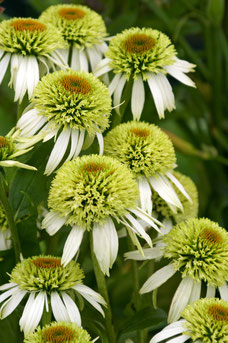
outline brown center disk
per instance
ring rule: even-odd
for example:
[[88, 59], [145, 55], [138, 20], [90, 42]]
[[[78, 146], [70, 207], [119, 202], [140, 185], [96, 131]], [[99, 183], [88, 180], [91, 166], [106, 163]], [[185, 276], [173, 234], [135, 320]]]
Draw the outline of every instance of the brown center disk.
[[149, 130], [145, 129], [132, 128], [130, 131], [135, 135], [139, 137], [145, 137], [149, 136], [150, 133]]
[[219, 305], [215, 304], [210, 306], [208, 311], [211, 316], [213, 316], [214, 319], [218, 321], [224, 321], [228, 322], [228, 308], [222, 305]]
[[82, 167], [82, 170], [88, 173], [95, 173], [101, 171], [105, 170], [104, 169], [104, 165], [102, 163], [98, 163], [90, 162], [92, 163], [88, 163]]
[[9, 143], [8, 142], [4, 137], [0, 136], [0, 148], [4, 148], [9, 147]]
[[80, 77], [76, 76], [65, 76], [61, 79], [61, 83], [64, 88], [72, 93], [79, 94], [77, 93], [83, 94], [87, 94], [91, 91], [91, 87], [89, 83], [87, 81]]
[[86, 13], [82, 10], [78, 8], [63, 8], [59, 10], [58, 14], [65, 19], [72, 20], [74, 20], [79, 19], [84, 17]]
[[217, 244], [222, 243], [223, 240], [220, 234], [213, 229], [209, 228], [207, 230], [207, 228], [203, 230], [201, 235], [203, 239], [212, 244]]
[[42, 336], [42, 341], [45, 342], [60, 343], [69, 342], [75, 338], [75, 332], [73, 331], [69, 328], [62, 326], [59, 326], [55, 327], [49, 328], [45, 330]]
[[151, 37], [145, 34], [134, 34], [127, 38], [124, 43], [125, 50], [131, 53], [142, 53], [146, 51], [151, 50], [155, 44], [155, 40]]
[[53, 268], [53, 269], [61, 266], [61, 259], [59, 258], [54, 259], [50, 258], [38, 258], [32, 261], [34, 265], [38, 268], [49, 268], [47, 269]]
[[32, 31], [44, 31], [46, 30], [46, 26], [42, 23], [35, 21], [37, 20], [27, 19], [19, 19], [11, 23], [11, 26], [13, 26], [15, 30], [20, 31], [25, 31], [23, 30]]

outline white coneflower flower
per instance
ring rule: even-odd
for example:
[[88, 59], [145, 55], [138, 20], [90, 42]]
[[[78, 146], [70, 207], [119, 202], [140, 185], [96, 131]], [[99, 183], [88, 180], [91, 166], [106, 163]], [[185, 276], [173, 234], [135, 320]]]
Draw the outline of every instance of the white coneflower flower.
[[124, 224], [134, 244], [141, 250], [141, 246], [137, 238], [137, 235], [141, 237], [151, 246], [152, 244], [150, 236], [147, 234], [137, 219], [137, 217], [142, 219], [157, 230], [159, 230], [153, 218], [136, 206], [138, 193], [137, 184], [130, 170], [118, 161], [110, 157], [95, 155], [89, 155], [67, 162], [58, 170], [50, 190], [48, 204], [51, 210], [46, 216], [43, 222], [43, 226], [51, 236], [54, 234], [65, 224], [72, 227], [71, 231], [66, 241], [63, 252], [62, 261], [64, 266], [74, 257], [80, 246], [83, 236], [86, 231], [92, 231], [93, 243], [93, 249], [101, 269], [103, 273], [109, 275], [109, 271], [117, 257], [118, 249], [118, 237], [115, 225], [115, 220]]
[[42, 342], [49, 343], [92, 343], [96, 341], [94, 340], [92, 341], [90, 336], [87, 331], [73, 323], [65, 322], [61, 321], [59, 322], [53, 322], [49, 324], [44, 326], [41, 330], [40, 326], [34, 333], [30, 334], [25, 338], [24, 343], [44, 343]]
[[228, 302], [222, 300], [211, 298], [213, 299], [201, 299], [190, 305], [188, 305], [182, 313], [182, 319], [167, 326], [150, 340], [150, 343], [157, 343], [161, 342], [172, 343], [183, 343], [187, 341], [198, 343], [228, 343]]
[[114, 106], [119, 105], [124, 87], [131, 77], [133, 80], [133, 84], [131, 102], [131, 108], [134, 120], [139, 120], [144, 106], [145, 98], [144, 82], [147, 82], [153, 97], [158, 114], [160, 119], [164, 117], [165, 110], [172, 111], [175, 107], [174, 95], [170, 83], [165, 75], [169, 74], [181, 82], [191, 87], [195, 87], [194, 82], [185, 74], [193, 70], [195, 65], [183, 60], [177, 59], [175, 49], [170, 40], [166, 35], [159, 31], [148, 28], [132, 28], [123, 31], [122, 33], [116, 35], [111, 41], [108, 49], [105, 54], [106, 58], [99, 62], [95, 72], [96, 77], [98, 77], [112, 70], [115, 75], [109, 86], [110, 94], [114, 94]]
[[132, 121], [118, 126], [109, 132], [105, 138], [105, 149], [104, 153], [117, 159], [131, 169], [137, 179], [140, 196], [140, 207], [150, 215], [153, 207], [152, 198], [152, 192], [155, 191], [167, 204], [175, 214], [179, 209], [183, 212], [183, 207], [174, 189], [174, 184], [189, 201], [192, 201], [184, 188], [174, 175], [173, 170], [176, 160], [174, 149], [171, 141], [167, 135], [154, 125], [142, 122]]
[[70, 47], [72, 50], [72, 54], [70, 63], [70, 67], [75, 70], [89, 71], [89, 63], [93, 72], [97, 64], [102, 59], [104, 52], [108, 49], [104, 39], [107, 34], [105, 25], [103, 19], [99, 14], [85, 6], [70, 4], [61, 4], [59, 5], [51, 6], [43, 12], [40, 18], [43, 22], [52, 24], [61, 32], [62, 36], [67, 43], [68, 48], [60, 51], [64, 54], [66, 63], [68, 62]]
[[99, 294], [88, 287], [82, 284], [84, 276], [79, 264], [72, 260], [67, 266], [62, 266], [60, 258], [52, 256], [35, 256], [37, 257], [28, 258], [18, 263], [11, 273], [10, 283], [0, 286], [0, 291], [6, 291], [0, 297], [0, 303], [3, 303], [0, 309], [0, 314], [1, 320], [11, 314], [26, 295], [30, 295], [28, 299], [19, 322], [21, 330], [23, 330], [26, 335], [34, 330], [40, 322], [44, 309], [48, 312], [51, 311], [56, 321], [60, 321], [73, 322], [80, 326], [81, 324], [81, 318], [79, 310], [76, 304], [68, 293], [69, 291], [78, 293], [83, 297], [104, 316], [104, 313], [101, 305], [105, 305], [105, 301]]
[[10, 249], [12, 244], [11, 239], [11, 234], [9, 229], [8, 224], [7, 218], [4, 210], [0, 202], [0, 251], [2, 251]]
[[0, 84], [3, 79], [9, 64], [10, 64], [11, 77], [9, 85], [14, 87], [15, 95], [14, 101], [18, 100], [21, 102], [27, 90], [29, 98], [31, 96], [40, 76], [40, 67], [42, 67], [42, 73], [48, 73], [50, 69], [55, 70], [55, 65], [64, 66], [64, 61], [60, 54], [54, 50], [58, 48], [64, 47], [65, 44], [60, 33], [49, 24], [45, 24], [36, 19], [28, 18], [14, 18], [10, 20], [5, 20], [0, 23]]
[[[179, 319], [181, 312], [189, 302], [191, 303], [200, 298], [202, 282], [206, 282], [207, 288], [206, 297], [214, 297], [217, 287], [219, 291], [221, 298], [228, 301], [228, 288], [227, 284], [228, 276], [228, 233], [216, 223], [205, 218], [197, 219], [193, 218], [176, 225], [163, 239], [165, 244], [163, 254], [164, 257], [172, 259], [170, 263], [157, 271], [145, 282], [140, 291], [141, 294], [147, 293], [154, 290], [159, 287], [174, 275], [178, 270], [181, 274], [182, 280], [175, 293], [170, 308], [168, 318], [168, 322], [172, 322]], [[146, 249], [147, 259], [154, 259], [161, 256], [162, 253], [160, 247], [150, 249]], [[126, 254], [127, 258], [139, 259], [134, 251], [133, 256], [130, 252]]]
[[111, 99], [107, 87], [99, 80], [90, 73], [69, 70], [67, 71], [61, 70], [45, 76], [42, 79], [37, 85], [34, 92], [32, 100], [32, 109], [30, 106], [19, 120], [17, 125], [21, 130], [21, 134], [25, 136], [31, 136], [38, 132], [44, 133], [44, 141], [50, 140], [54, 137], [56, 141], [46, 166], [45, 174], [49, 175], [54, 171], [63, 159], [69, 145], [70, 149], [69, 155], [65, 157], [65, 160], [69, 160], [79, 155], [83, 146], [86, 131], [92, 140], [96, 134], [100, 147], [100, 154], [103, 154], [103, 138], [102, 133], [109, 125], [109, 117], [111, 113]]
[[5, 137], [1, 136], [0, 137], [0, 167], [16, 167], [34, 170], [36, 170], [36, 168], [20, 162], [14, 159], [26, 153], [32, 149], [33, 149], [33, 145], [37, 143], [42, 137], [41, 135], [37, 135], [33, 137], [23, 137], [20, 135], [20, 131], [13, 128]]

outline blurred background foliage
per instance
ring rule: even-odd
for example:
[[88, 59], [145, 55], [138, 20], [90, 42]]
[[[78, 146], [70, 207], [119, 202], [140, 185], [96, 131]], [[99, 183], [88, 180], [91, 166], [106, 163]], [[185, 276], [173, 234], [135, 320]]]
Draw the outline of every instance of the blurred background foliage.
[[[197, 85], [197, 89], [192, 89], [170, 79], [176, 99], [176, 110], [171, 113], [167, 112], [165, 120], [159, 121], [152, 98], [147, 88], [145, 108], [141, 119], [159, 125], [168, 133], [176, 148], [177, 153], [178, 169], [193, 179], [198, 187], [200, 202], [200, 215], [219, 222], [221, 226], [228, 228], [228, 115], [228, 46], [227, 42], [228, 26], [228, 1], [222, 0], [93, 0], [78, 1], [38, 0], [10, 1], [6, 0], [1, 4], [5, 9], [0, 15], [1, 20], [14, 16], [29, 17], [38, 17], [48, 6], [60, 3], [78, 3], [89, 6], [103, 16], [110, 36], [132, 26], [149, 27], [160, 30], [168, 35], [176, 46], [179, 57], [197, 65], [196, 72], [190, 75]], [[61, 233], [60, 245], [56, 251], [55, 240], [49, 242], [45, 232], [40, 232], [37, 243], [37, 226], [36, 222], [40, 204], [45, 204], [51, 179], [43, 176], [44, 164], [44, 152], [51, 149], [48, 143], [35, 148], [26, 158], [29, 164], [39, 167], [38, 173], [21, 170], [8, 172], [9, 194], [14, 211], [18, 214], [18, 225], [24, 257], [44, 252], [43, 238], [48, 242], [47, 251], [60, 253], [67, 233]], [[163, 310], [155, 310], [147, 305], [151, 300], [151, 294], [143, 296], [140, 304], [136, 304], [131, 296], [131, 288], [132, 280], [128, 273], [132, 267], [129, 263], [123, 263], [122, 252], [126, 251], [126, 242], [123, 238], [120, 245], [120, 256], [115, 264], [108, 282], [114, 316], [114, 321], [119, 333], [120, 342], [129, 337], [134, 337], [136, 330], [147, 328], [152, 332], [165, 324], [167, 310], [179, 279], [174, 278], [159, 291], [158, 304]], [[0, 86], [0, 135], [5, 135], [16, 122], [17, 106], [13, 101], [13, 91], [7, 87], [9, 75]], [[17, 324], [20, 307], [18, 311], [0, 323], [0, 331], [1, 342], [20, 342]], [[107, 343], [101, 318], [89, 308], [84, 314], [84, 326], [92, 333], [99, 334], [103, 342]], [[95, 283], [90, 258], [87, 253], [89, 244], [85, 240], [82, 253], [83, 260], [79, 259], [85, 271], [87, 283], [91, 285]], [[4, 273], [10, 271], [14, 265], [13, 251], [2, 253], [4, 260], [1, 264], [0, 283], [7, 282], [8, 276]], [[150, 274], [153, 267], [147, 264], [140, 272], [140, 285]], [[129, 105], [124, 115], [124, 121], [132, 120]]]

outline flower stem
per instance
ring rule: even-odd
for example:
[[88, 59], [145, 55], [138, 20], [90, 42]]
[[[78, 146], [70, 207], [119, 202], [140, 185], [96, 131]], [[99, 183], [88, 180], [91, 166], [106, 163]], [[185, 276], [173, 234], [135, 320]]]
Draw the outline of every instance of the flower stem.
[[90, 236], [90, 245], [92, 261], [93, 261], [94, 271], [98, 288], [100, 294], [102, 295], [106, 302], [107, 306], [105, 310], [104, 309], [105, 314], [105, 318], [107, 334], [109, 341], [109, 343], [115, 343], [116, 341], [116, 336], [113, 325], [112, 320], [112, 314], [109, 297], [106, 282], [105, 277], [101, 270], [98, 262], [93, 250], [93, 246], [92, 233]]
[[41, 321], [42, 325], [42, 327], [43, 327], [48, 324], [51, 323], [52, 317], [52, 313], [50, 309], [51, 308], [50, 305], [49, 303], [49, 311], [47, 312], [45, 307], [44, 309]]
[[14, 219], [13, 213], [7, 196], [6, 194], [4, 182], [4, 178], [1, 172], [0, 173], [0, 200], [5, 211], [5, 212], [10, 230], [14, 249], [16, 262], [20, 261], [20, 257], [21, 251], [20, 243], [18, 233]]

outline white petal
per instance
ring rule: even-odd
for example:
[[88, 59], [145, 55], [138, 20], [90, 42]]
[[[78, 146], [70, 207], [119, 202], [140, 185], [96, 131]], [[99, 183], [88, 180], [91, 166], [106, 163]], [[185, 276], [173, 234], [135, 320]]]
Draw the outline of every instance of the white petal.
[[35, 299], [32, 302], [30, 307], [30, 311], [28, 313], [27, 319], [23, 328], [25, 336], [29, 333], [33, 331], [38, 325], [41, 319], [43, 313], [45, 297], [45, 292], [39, 292]]
[[160, 92], [162, 96], [164, 105], [164, 109], [168, 109], [170, 113], [174, 108], [175, 110], [175, 100], [171, 85], [170, 84], [167, 78], [164, 74], [160, 73], [162, 74], [158, 74], [157, 81]]
[[[167, 343], [183, 343], [191, 338], [189, 335], [182, 335], [177, 337], [176, 337], [166, 342]], [[196, 343], [196, 341], [193, 342]]]
[[176, 272], [171, 264], [168, 265], [160, 269], [153, 274], [144, 284], [140, 290], [140, 294], [142, 294], [147, 293], [159, 287], [174, 275]]
[[141, 76], [137, 76], [139, 77], [133, 82], [132, 92], [131, 103], [131, 108], [134, 120], [139, 120], [141, 116], [142, 111], [144, 106], [145, 98], [145, 93], [143, 81]]
[[64, 246], [61, 262], [64, 266], [71, 261], [72, 258], [74, 257], [78, 250], [80, 246], [83, 236], [84, 231], [81, 227], [75, 226], [73, 226], [71, 231], [67, 238], [67, 239]]
[[180, 69], [182, 72], [187, 73], [191, 71], [194, 71], [194, 69], [196, 66], [197, 65], [187, 62], [189, 61], [182, 60], [176, 57], [175, 59], [176, 63], [175, 61], [175, 67]]
[[83, 71], [88, 72], [88, 62], [85, 52], [82, 50], [80, 50], [79, 53], [80, 69], [80, 71]]
[[71, 68], [74, 70], [80, 70], [80, 64], [79, 55], [79, 51], [77, 47], [76, 49], [75, 45], [72, 50], [71, 64]]
[[1, 60], [0, 63], [0, 83], [1, 83], [3, 79], [5, 74], [8, 67], [8, 66], [10, 59], [10, 54], [8, 53], [7, 52]]
[[64, 321], [69, 322], [71, 321], [66, 307], [65, 306], [62, 300], [57, 292], [51, 292], [51, 306], [53, 314], [54, 318], [55, 316], [56, 321]]
[[146, 213], [151, 214], [152, 210], [152, 194], [150, 186], [146, 179], [147, 178], [141, 177], [137, 179], [138, 184], [140, 197], [140, 207], [141, 207], [143, 211], [148, 212]]
[[155, 247], [153, 248], [149, 248], [143, 249], [144, 256], [141, 255], [139, 251], [135, 250], [136, 251], [131, 251], [124, 254], [125, 259], [139, 260], [140, 261], [154, 259], [162, 257], [164, 253], [163, 252], [159, 247]]
[[188, 194], [183, 186], [172, 173], [168, 172], [166, 174], [169, 178], [176, 186], [187, 199], [192, 203], [192, 199], [191, 198]]
[[164, 340], [181, 333], [186, 330], [182, 325], [182, 322], [175, 322], [175, 327], [169, 328], [167, 327], [165, 328], [160, 332], [154, 336], [150, 342], [151, 343], [157, 343]]
[[[122, 75], [119, 80], [118, 85], [115, 90], [114, 93], [113, 103], [116, 108], [116, 111], [119, 115], [120, 113], [120, 111], [119, 106], [117, 105], [120, 105], [122, 93], [123, 91], [123, 89], [127, 80], [126, 79], [124, 75]], [[116, 106], [118, 106], [117, 108]]]
[[102, 57], [101, 53], [99, 53], [99, 51], [94, 47], [90, 47], [92, 48], [87, 48], [87, 51], [89, 58], [92, 71], [92, 73], [95, 69], [99, 61], [100, 61]]
[[[62, 60], [65, 65], [69, 64], [68, 63], [69, 49], [57, 49], [54, 51], [60, 55]], [[72, 53], [73, 55], [73, 50]]]
[[165, 106], [163, 99], [162, 92], [161, 94], [160, 88], [158, 84], [158, 80], [156, 79], [160, 76], [154, 74], [150, 74], [150, 76], [148, 80], [148, 84], [152, 94], [157, 111], [160, 119], [164, 118], [164, 114]]
[[206, 296], [208, 298], [214, 298], [215, 296], [216, 291], [216, 287], [212, 285], [208, 285], [207, 287]]
[[130, 214], [126, 214], [125, 216], [131, 223], [137, 232], [142, 238], [146, 240], [146, 241], [150, 247], [152, 246], [152, 242], [150, 237], [145, 231], [141, 224]]
[[25, 306], [21, 317], [19, 323], [21, 330], [24, 330], [26, 324], [29, 319], [30, 314], [35, 298], [35, 292], [31, 292]]
[[74, 322], [75, 323], [79, 326], [81, 326], [81, 318], [80, 313], [77, 306], [70, 296], [67, 293], [63, 292], [61, 294], [65, 305], [70, 319], [70, 322]]
[[194, 282], [191, 295], [189, 299], [189, 304], [193, 303], [194, 302], [199, 299], [200, 299], [201, 289], [201, 282]]
[[3, 319], [12, 313], [22, 300], [27, 293], [27, 291], [19, 289], [17, 289], [17, 291], [13, 293], [11, 297], [6, 301], [3, 304], [0, 310], [0, 318]]
[[7, 283], [0, 286], [0, 291], [6, 290], [12, 288], [19, 285], [15, 284], [17, 283], [13, 283], [9, 282], [11, 283]]
[[108, 72], [112, 69], [109, 64], [111, 60], [107, 58], [106, 58], [102, 60], [98, 63], [98, 64], [94, 72], [94, 76], [97, 77], [98, 77]]
[[180, 70], [178, 69], [180, 68], [175, 67], [175, 64], [172, 65], [166, 66], [164, 66], [164, 68], [169, 74], [182, 83], [188, 86], [194, 87], [194, 88], [196, 87], [194, 82]]
[[193, 286], [194, 281], [190, 277], [187, 277], [183, 278], [176, 291], [172, 300], [168, 316], [168, 323], [178, 320], [180, 316], [180, 314], [188, 304], [191, 294]]
[[119, 73], [115, 75], [108, 87], [109, 89], [110, 97], [116, 89], [119, 83], [120, 77], [121, 77], [121, 73]]
[[61, 161], [67, 149], [69, 143], [71, 130], [69, 129], [65, 129], [67, 130], [62, 131], [57, 139], [57, 140], [51, 153], [48, 161], [46, 167], [44, 174], [49, 175], [54, 171]]
[[41, 118], [41, 116], [37, 114], [40, 113], [35, 109], [33, 108], [27, 112], [23, 113], [23, 114], [18, 121], [16, 127], [20, 129], [21, 130], [25, 129], [26, 127], [35, 121], [37, 121], [37, 119]]
[[27, 76], [28, 60], [28, 56], [23, 56], [20, 61], [16, 77], [15, 84], [15, 96], [14, 101], [17, 101], [19, 98], [19, 102], [21, 102], [26, 92], [27, 80]]
[[65, 223], [66, 219], [65, 217], [61, 218], [58, 214], [59, 213], [53, 212], [49, 212], [45, 217], [42, 223], [42, 228], [46, 229], [46, 230], [50, 236], [54, 235]]
[[32, 95], [35, 87], [39, 80], [39, 69], [37, 59], [34, 57], [36, 56], [28, 56], [27, 69], [27, 83], [28, 95], [30, 99]]
[[101, 269], [104, 274], [109, 275], [109, 268], [111, 268], [117, 256], [118, 248], [118, 236], [114, 224], [110, 218], [102, 225], [95, 223], [92, 231], [93, 237], [93, 249]]
[[169, 204], [170, 204], [183, 210], [183, 207], [172, 185], [167, 178], [163, 175], [156, 174], [158, 175], [151, 177], [148, 178], [152, 187], [160, 196], [163, 199]]
[[85, 130], [81, 130], [79, 136], [77, 144], [77, 147], [74, 154], [73, 158], [77, 157], [80, 153], [81, 152], [84, 141], [85, 134]]
[[228, 286], [225, 282], [224, 285], [223, 285], [217, 288], [219, 288], [220, 296], [221, 294], [221, 299], [226, 300], [224, 301], [228, 301]]
[[0, 166], [5, 167], [17, 167], [26, 169], [31, 170], [36, 170], [34, 171], [38, 170], [36, 168], [25, 164], [17, 161], [11, 160], [5, 160], [7, 161], [2, 161], [0, 162]]
[[104, 148], [104, 144], [103, 135], [100, 133], [96, 132], [97, 137], [99, 145], [99, 154], [102, 155], [103, 155]]
[[76, 285], [72, 287], [74, 289], [78, 292], [95, 308], [104, 316], [104, 312], [100, 304], [104, 305], [105, 306], [106, 304], [104, 300], [100, 295], [99, 293], [95, 292], [91, 289], [88, 287], [84, 285]]
[[[11, 284], [7, 284], [2, 286], [9, 287], [10, 289], [5, 292], [2, 295], [1, 293], [0, 299], [0, 303], [4, 301], [4, 300], [8, 298], [13, 294], [18, 291], [19, 287], [19, 286], [15, 284], [12, 286], [10, 287], [5, 285], [9, 285]], [[0, 290], [4, 290], [3, 288]]]
[[129, 211], [133, 213], [138, 217], [142, 219], [143, 221], [147, 223], [151, 226], [157, 231], [160, 233], [160, 229], [158, 227], [155, 223], [155, 222], [159, 224], [160, 225], [162, 225], [162, 223], [161, 223], [155, 218], [151, 216], [147, 213], [142, 210], [141, 208], [136, 208], [138, 209], [129, 209]]
[[71, 132], [71, 147], [70, 152], [66, 160], [66, 161], [71, 160], [77, 148], [78, 141], [79, 131], [80, 130], [76, 130], [72, 129]]

